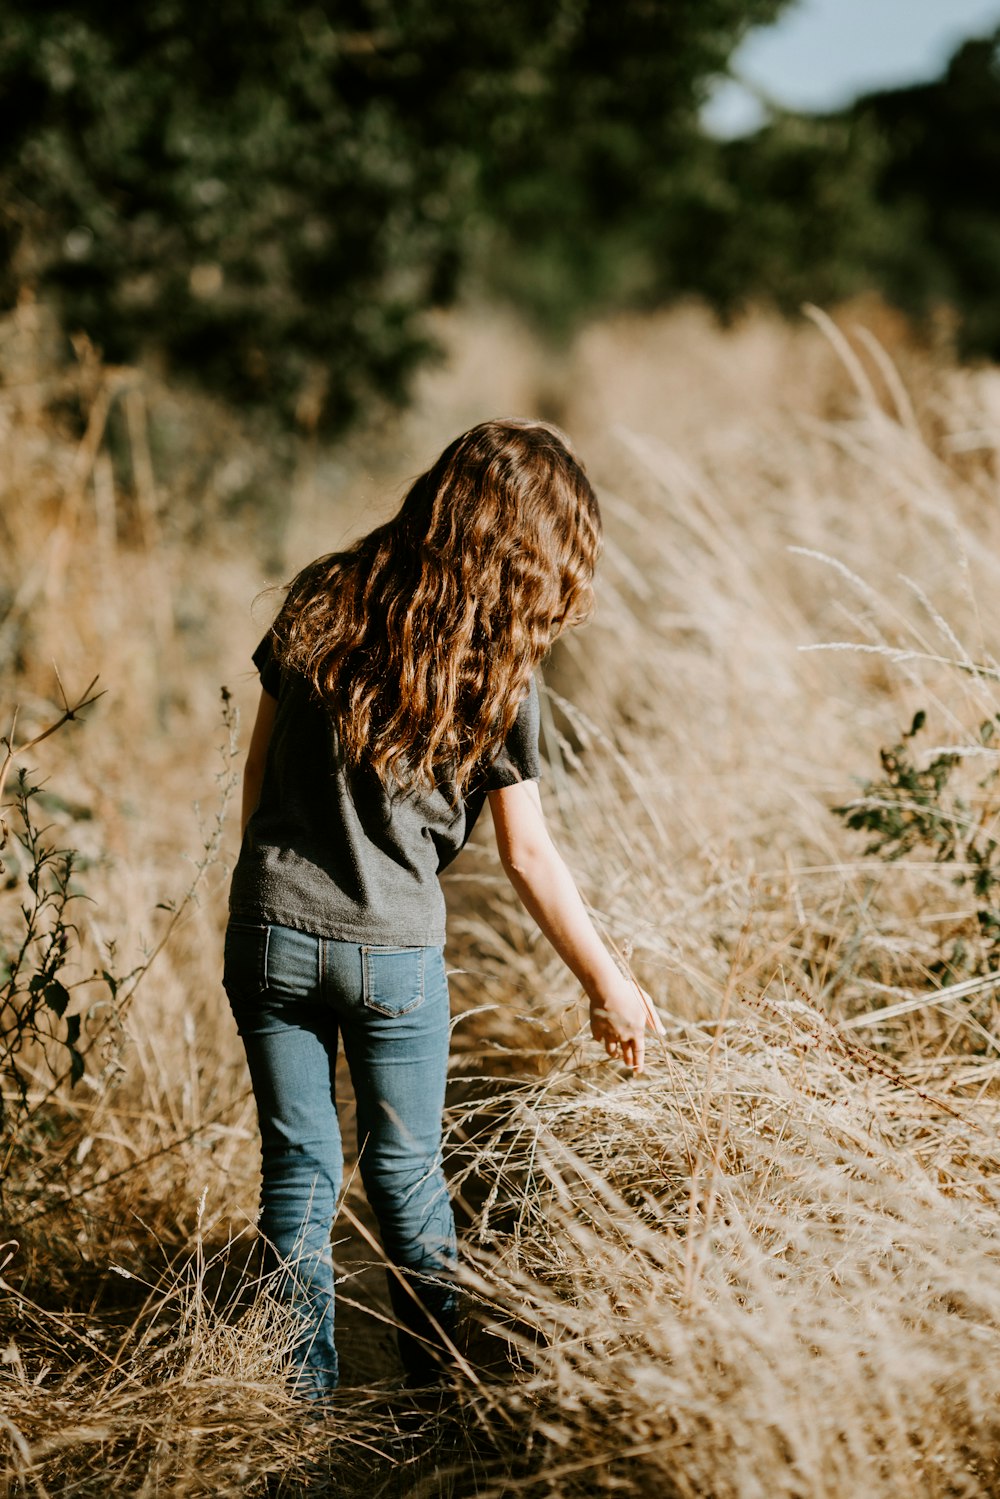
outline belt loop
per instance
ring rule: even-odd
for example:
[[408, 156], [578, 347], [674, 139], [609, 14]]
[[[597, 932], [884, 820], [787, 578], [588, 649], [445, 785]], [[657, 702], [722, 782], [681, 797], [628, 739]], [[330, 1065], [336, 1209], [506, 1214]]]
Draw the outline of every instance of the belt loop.
[[327, 963], [326, 939], [320, 935], [317, 939], [318, 945], [318, 988], [321, 999], [325, 995]]

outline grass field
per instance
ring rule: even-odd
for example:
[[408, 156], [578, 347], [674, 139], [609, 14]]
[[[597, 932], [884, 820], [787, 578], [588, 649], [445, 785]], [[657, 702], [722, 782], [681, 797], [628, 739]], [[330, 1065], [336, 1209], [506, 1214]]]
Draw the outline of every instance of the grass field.
[[[4, 1086], [1, 1421], [7, 1496], [241, 1495], [634, 1496], [638, 1499], [971, 1499], [1000, 1493], [1000, 1244], [997, 1211], [1000, 666], [1000, 375], [956, 368], [873, 306], [791, 327], [757, 317], [723, 334], [696, 309], [595, 326], [557, 355], [493, 312], [442, 320], [446, 359], [424, 377], [407, 414], [382, 413], [341, 448], [284, 448], [266, 432], [152, 376], [105, 368], [85, 345], [67, 370], [37, 309], [25, 306], [1, 332], [0, 709], [21, 744], [61, 716], [54, 662], [71, 704], [97, 673], [101, 699], [26, 754], [41, 848], [77, 850], [71, 871], [47, 858], [34, 943], [17, 959], [34, 901], [11, 771], [0, 927], [7, 956], [0, 1058]], [[657, 1001], [667, 1032], [635, 1081], [586, 1039], [578, 993], [506, 888], [485, 830], [448, 878], [454, 1035], [447, 1150], [462, 1232], [466, 1316], [458, 1394], [437, 1411], [401, 1398], [377, 1242], [352, 1171], [335, 1234], [344, 1388], [328, 1425], [311, 1425], [283, 1391], [281, 1314], [254, 1293], [257, 1139], [249, 1082], [219, 980], [227, 871], [237, 846], [231, 786], [257, 691], [248, 659], [277, 597], [256, 594], [390, 512], [406, 484], [464, 426], [498, 413], [548, 415], [571, 432], [599, 489], [608, 533], [593, 624], [560, 647], [545, 669], [545, 807], [597, 920]], [[71, 1088], [69, 1035], [85, 1071]]]

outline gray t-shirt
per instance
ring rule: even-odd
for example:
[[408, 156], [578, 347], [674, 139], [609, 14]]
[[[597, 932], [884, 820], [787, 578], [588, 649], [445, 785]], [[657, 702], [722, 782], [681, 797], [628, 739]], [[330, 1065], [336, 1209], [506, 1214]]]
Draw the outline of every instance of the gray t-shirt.
[[258, 806], [248, 822], [231, 885], [230, 910], [233, 920], [288, 926], [324, 937], [382, 945], [441, 945], [445, 937], [445, 906], [438, 876], [466, 844], [489, 791], [540, 776], [538, 691], [533, 681], [501, 750], [459, 799], [449, 786], [389, 795], [376, 773], [367, 769], [346, 770], [330, 720], [303, 677], [278, 669], [268, 634], [253, 655], [264, 689], [278, 700]]

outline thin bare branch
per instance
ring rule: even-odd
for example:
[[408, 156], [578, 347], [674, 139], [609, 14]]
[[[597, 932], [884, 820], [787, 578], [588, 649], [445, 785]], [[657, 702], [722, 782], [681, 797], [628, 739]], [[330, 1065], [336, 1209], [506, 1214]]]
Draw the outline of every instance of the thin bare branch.
[[[0, 766], [0, 805], [2, 800], [6, 784], [12, 765], [29, 751], [58, 731], [67, 723], [76, 720], [80, 713], [104, 695], [106, 690], [96, 693], [92, 692], [100, 676], [95, 675], [76, 702], [70, 704], [57, 670], [56, 677], [65, 709], [60, 717], [30, 739], [19, 745], [14, 745], [14, 736], [19, 708], [15, 705], [10, 735], [1, 741], [6, 747], [6, 754]], [[0, 849], [4, 846], [6, 839], [6, 828], [4, 824]]]

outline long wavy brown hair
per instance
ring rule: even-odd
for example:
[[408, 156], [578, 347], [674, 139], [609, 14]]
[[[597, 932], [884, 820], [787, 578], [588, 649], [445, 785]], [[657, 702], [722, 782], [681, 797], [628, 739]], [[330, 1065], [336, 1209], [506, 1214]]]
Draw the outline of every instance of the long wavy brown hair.
[[305, 677], [334, 722], [346, 762], [373, 767], [385, 784], [406, 788], [447, 782], [462, 791], [508, 734], [533, 671], [559, 633], [586, 618], [592, 606], [592, 579], [601, 544], [601, 517], [594, 492], [564, 433], [544, 422], [500, 418], [480, 424], [454, 440], [430, 469], [414, 481], [395, 517], [345, 551], [319, 558], [294, 578], [274, 626], [275, 654], [282, 666]]

